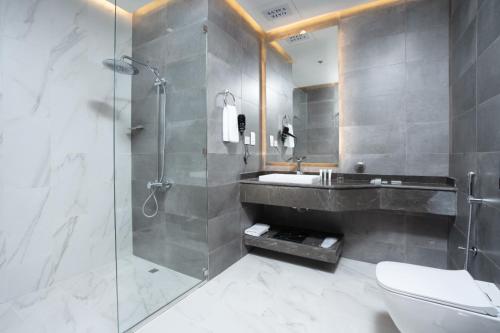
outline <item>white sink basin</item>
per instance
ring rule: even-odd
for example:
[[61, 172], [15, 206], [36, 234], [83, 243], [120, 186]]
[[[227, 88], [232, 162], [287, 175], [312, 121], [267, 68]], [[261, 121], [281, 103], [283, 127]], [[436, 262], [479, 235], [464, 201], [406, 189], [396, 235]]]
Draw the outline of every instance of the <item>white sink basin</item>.
[[319, 175], [307, 175], [285, 174], [279, 174], [275, 173], [277, 174], [273, 174], [263, 175], [259, 176], [259, 181], [275, 183], [283, 183], [304, 184], [313, 184], [319, 182]]

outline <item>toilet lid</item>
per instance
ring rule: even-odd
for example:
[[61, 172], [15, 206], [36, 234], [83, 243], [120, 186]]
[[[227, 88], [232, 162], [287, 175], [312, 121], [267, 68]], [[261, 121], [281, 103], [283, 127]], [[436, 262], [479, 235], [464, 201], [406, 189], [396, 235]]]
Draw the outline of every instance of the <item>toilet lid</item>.
[[384, 288], [390, 291], [421, 299], [492, 316], [497, 316], [498, 310], [489, 299], [477, 285], [474, 280], [468, 272], [464, 270], [446, 270], [395, 262], [380, 262], [376, 268], [376, 274], [378, 283]]

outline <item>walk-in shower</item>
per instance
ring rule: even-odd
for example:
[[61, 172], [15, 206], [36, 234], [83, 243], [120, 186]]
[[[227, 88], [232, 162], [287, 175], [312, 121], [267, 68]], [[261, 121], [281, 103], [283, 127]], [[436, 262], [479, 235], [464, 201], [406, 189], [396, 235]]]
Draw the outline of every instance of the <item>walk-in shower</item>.
[[10, 82], [1, 88], [0, 137], [0, 332], [107, 332], [112, 333], [125, 332], [204, 281], [208, 265], [207, 224], [208, 216], [206, 151], [207, 139], [205, 62], [207, 36], [201, 26], [207, 20], [203, 2], [187, 6], [185, 0], [162, 1], [88, 0], [51, 0], [38, 2], [28, 1], [0, 1], [1, 30], [0, 35], [0, 78]]
[[[114, 101], [115, 201], [116, 223], [118, 319], [119, 331], [125, 331], [162, 308], [206, 279], [208, 270], [207, 219], [208, 194], [206, 157], [203, 153], [207, 145], [206, 89], [205, 68], [196, 64], [205, 64], [207, 36], [199, 26], [201, 21], [192, 21], [190, 7], [179, 6], [186, 1], [151, 1], [152, 5], [132, 12], [129, 31], [116, 29], [117, 44], [114, 55], [100, 58], [102, 72], [114, 73], [115, 94]], [[191, 31], [191, 38], [186, 38], [185, 31]], [[183, 47], [184, 43], [190, 43], [188, 48]]]
[[[158, 214], [159, 208], [159, 203], [157, 197], [157, 192], [165, 191], [171, 187], [171, 183], [165, 178], [165, 156], [166, 134], [166, 105], [167, 101], [166, 92], [167, 92], [166, 81], [160, 74], [158, 68], [154, 67], [147, 63], [133, 58], [129, 56], [123, 55], [118, 59], [104, 59], [103, 64], [109, 69], [114, 70], [117, 74], [136, 75], [141, 72], [134, 64], [134, 63], [144, 67], [154, 75], [154, 86], [156, 87], [157, 105], [157, 119], [158, 123], [157, 130], [157, 178], [153, 181], [149, 181], [146, 186], [150, 194], [146, 197], [142, 206], [142, 214], [148, 218], [153, 218]], [[153, 206], [152, 213], [147, 213], [147, 204], [153, 199]]]

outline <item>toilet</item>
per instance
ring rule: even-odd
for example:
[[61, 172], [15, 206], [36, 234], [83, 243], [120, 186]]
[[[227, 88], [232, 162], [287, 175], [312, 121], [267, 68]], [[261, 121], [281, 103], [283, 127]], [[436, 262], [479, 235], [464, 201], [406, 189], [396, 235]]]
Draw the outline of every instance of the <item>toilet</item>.
[[475, 332], [488, 333], [500, 333], [500, 292], [494, 284], [475, 280], [466, 270], [446, 270], [394, 262], [380, 262], [376, 268], [376, 276], [378, 284], [382, 288], [385, 302], [391, 317], [400, 331], [404, 333], [418, 333], [427, 332], [438, 333], [442, 332], [465, 333]]

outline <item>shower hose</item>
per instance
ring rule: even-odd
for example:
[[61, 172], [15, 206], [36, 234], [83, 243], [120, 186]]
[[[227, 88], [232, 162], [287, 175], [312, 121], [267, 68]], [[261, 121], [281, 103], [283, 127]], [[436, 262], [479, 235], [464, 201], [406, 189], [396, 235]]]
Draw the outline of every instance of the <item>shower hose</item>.
[[[167, 103], [165, 82], [161, 81], [157, 81], [157, 98], [159, 127], [158, 130], [159, 141], [158, 148], [158, 177], [156, 182], [152, 183], [150, 182], [147, 186], [150, 191], [150, 193], [142, 205], [142, 212], [145, 217], [150, 218], [157, 216], [159, 209], [159, 205], [157, 195], [158, 190], [163, 189], [166, 184], [164, 183], [165, 155], [166, 137], [165, 133], [166, 103]], [[146, 211], [146, 207], [151, 199], [153, 199], [154, 205], [153, 213], [149, 215]]]

